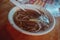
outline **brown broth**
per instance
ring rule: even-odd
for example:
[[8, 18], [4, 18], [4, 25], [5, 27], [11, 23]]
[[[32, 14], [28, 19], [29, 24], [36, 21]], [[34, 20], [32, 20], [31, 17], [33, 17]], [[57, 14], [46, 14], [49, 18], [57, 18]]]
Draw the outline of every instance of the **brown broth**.
[[40, 17], [43, 12], [40, 13], [40, 14], [37, 12], [33, 10], [26, 9], [26, 11], [20, 10], [16, 12], [15, 13], [13, 17], [15, 24], [21, 28], [22, 29], [29, 32], [39, 32], [37, 30], [41, 31], [42, 29], [43, 31], [45, 30], [50, 26], [48, 25], [49, 26], [42, 24], [44, 23], [38, 23], [42, 26], [41, 27], [39, 30], [39, 26], [36, 22], [32, 21], [29, 21], [29, 19], [35, 19], [39, 17], [39, 15]]

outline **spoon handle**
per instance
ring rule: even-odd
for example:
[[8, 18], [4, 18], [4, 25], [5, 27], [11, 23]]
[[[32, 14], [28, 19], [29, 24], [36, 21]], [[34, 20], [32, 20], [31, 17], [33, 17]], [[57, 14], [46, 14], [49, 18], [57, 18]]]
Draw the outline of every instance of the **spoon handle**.
[[42, 20], [33, 19], [29, 19], [29, 21], [31, 21], [40, 22]]

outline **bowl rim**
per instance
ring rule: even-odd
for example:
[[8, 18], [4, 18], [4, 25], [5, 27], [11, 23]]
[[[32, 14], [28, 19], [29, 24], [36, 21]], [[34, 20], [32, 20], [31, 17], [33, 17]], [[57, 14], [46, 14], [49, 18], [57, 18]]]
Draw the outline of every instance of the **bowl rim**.
[[10, 11], [8, 15], [8, 20], [12, 26], [14, 28], [20, 32], [25, 33], [23, 34], [33, 35], [37, 36], [38, 35], [43, 35], [48, 33], [54, 29], [55, 25], [55, 20], [54, 16], [52, 16], [52, 14], [46, 10], [46, 9], [42, 7], [37, 5], [35, 6], [36, 5], [30, 6], [32, 5], [26, 5], [26, 9], [28, 7], [32, 7], [37, 8], [37, 6], [39, 10], [39, 7], [41, 11], [42, 9], [47, 12], [50, 13], [53, 19], [54, 20], [53, 23], [52, 27], [48, 30], [42, 33], [33, 33], [25, 31], [18, 27], [14, 22], [12, 18], [14, 13], [16, 12], [16, 10], [20, 9], [20, 8], [16, 6], [17, 7], [13, 7]]

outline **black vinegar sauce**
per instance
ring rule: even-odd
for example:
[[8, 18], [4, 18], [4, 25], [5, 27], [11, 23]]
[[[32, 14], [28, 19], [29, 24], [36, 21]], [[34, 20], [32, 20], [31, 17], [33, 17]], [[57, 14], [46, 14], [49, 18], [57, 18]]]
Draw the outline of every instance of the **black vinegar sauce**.
[[[42, 26], [41, 27], [39, 30], [39, 26], [36, 22], [32, 21], [29, 21], [29, 19], [35, 19], [41, 16], [41, 14], [45, 14], [42, 12], [40, 12], [40, 14], [37, 12], [33, 10], [27, 9], [25, 10], [27, 11], [20, 10], [16, 12], [15, 13], [13, 17], [15, 24], [22, 29], [29, 32], [37, 32], [46, 30], [49, 26], [45, 25], [42, 24], [44, 23], [38, 23]], [[38, 30], [40, 31], [37, 31]]]

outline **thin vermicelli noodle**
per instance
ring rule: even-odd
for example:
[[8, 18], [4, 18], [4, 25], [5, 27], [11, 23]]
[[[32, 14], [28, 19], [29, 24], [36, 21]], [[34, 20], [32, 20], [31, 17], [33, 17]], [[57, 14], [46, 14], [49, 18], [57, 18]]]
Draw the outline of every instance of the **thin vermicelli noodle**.
[[15, 13], [13, 17], [15, 24], [20, 28], [26, 31], [31, 32], [37, 32], [47, 30], [45, 29], [49, 28], [49, 24], [45, 24], [44, 22], [30, 21], [28, 20], [32, 19], [36, 19], [40, 17], [41, 15], [42, 13], [43, 15], [42, 11], [39, 15], [39, 13], [33, 10], [27, 9], [25, 10], [27, 11], [20, 10]]

